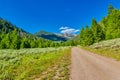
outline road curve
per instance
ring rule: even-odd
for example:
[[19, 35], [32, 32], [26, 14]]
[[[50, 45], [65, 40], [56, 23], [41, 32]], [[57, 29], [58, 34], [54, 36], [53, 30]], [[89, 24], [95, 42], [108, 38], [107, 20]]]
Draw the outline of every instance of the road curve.
[[71, 65], [70, 80], [120, 80], [120, 62], [118, 61], [114, 61], [116, 60], [111, 59], [95, 54], [92, 53], [88, 51], [86, 51], [82, 49], [75, 47], [72, 50], [71, 57], [72, 55], [71, 62], [72, 62]]

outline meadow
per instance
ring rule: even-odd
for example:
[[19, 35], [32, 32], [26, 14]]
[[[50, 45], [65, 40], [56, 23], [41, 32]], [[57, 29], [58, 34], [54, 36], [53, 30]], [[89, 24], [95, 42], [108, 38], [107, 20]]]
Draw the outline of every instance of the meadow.
[[1, 49], [0, 52], [0, 80], [32, 80], [36, 79], [43, 80], [68, 80], [69, 76], [69, 72], [70, 56], [70, 47], [61, 47], [57, 48], [42, 48], [24, 49], [17, 50], [7, 49]]

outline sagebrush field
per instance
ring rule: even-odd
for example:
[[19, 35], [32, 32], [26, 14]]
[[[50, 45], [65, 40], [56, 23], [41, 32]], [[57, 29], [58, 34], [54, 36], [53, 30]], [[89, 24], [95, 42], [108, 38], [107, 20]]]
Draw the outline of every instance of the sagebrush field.
[[[66, 80], [67, 79], [69, 75], [68, 74], [69, 71], [68, 67], [67, 67], [70, 63], [70, 48], [68, 47], [60, 47], [58, 48], [42, 48], [28, 49], [12, 50], [8, 49], [4, 50], [0, 50], [0, 80], [21, 80], [26, 79], [24, 80], [29, 79], [27, 80], [31, 79], [32, 80], [36, 78], [45, 79], [47, 76], [47, 80], [48, 79], [52, 79], [57, 77], [57, 79], [62, 79], [62, 78]], [[59, 74], [56, 74], [57, 69], [59, 72], [58, 68], [62, 69]], [[51, 72], [48, 74], [47, 73], [45, 77], [43, 74], [44, 72]], [[63, 74], [67, 74], [67, 75], [65, 75]], [[67, 70], [66, 72], [64, 71]], [[48, 78], [48, 77], [49, 75], [49, 78]], [[62, 61], [63, 60], [65, 61]], [[63, 67], [64, 66], [66, 67]], [[49, 70], [50, 69], [52, 70]]]

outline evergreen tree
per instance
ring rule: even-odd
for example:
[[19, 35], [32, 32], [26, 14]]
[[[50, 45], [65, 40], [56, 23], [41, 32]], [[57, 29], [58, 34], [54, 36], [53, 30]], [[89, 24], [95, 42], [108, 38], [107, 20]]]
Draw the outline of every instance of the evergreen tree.
[[108, 8], [108, 14], [111, 14], [114, 9], [115, 8], [111, 5], [109, 5]]
[[85, 44], [84, 41], [84, 33], [85, 31], [83, 26], [82, 28], [79, 35], [79, 41], [81, 45]]
[[29, 41], [25, 38], [23, 38], [20, 45], [20, 48], [31, 48]]
[[105, 39], [105, 35], [103, 31], [101, 26], [99, 24], [96, 26], [95, 35], [95, 42], [98, 42]]
[[106, 21], [107, 25], [106, 30], [106, 39], [109, 39], [120, 38], [120, 11], [118, 10], [113, 10], [112, 13], [107, 16]]
[[8, 33], [4, 38], [3, 40], [5, 41], [6, 47], [8, 50], [10, 48], [11, 42], [10, 33]]
[[81, 45], [86, 46], [90, 45], [96, 42], [98, 42], [105, 39], [105, 36], [102, 28], [97, 22], [94, 18], [92, 21], [92, 24], [90, 28], [87, 26], [86, 26], [85, 30], [83, 27], [82, 29], [79, 36], [80, 42]]
[[98, 42], [105, 39], [105, 35], [102, 28], [97, 22], [94, 18], [92, 21], [91, 29], [93, 34], [93, 40], [94, 44], [96, 42]]
[[19, 37], [16, 29], [13, 30], [15, 31], [13, 31], [11, 36], [12, 42], [11, 46], [9, 47], [12, 49], [19, 49], [20, 47], [20, 37]]
[[3, 38], [0, 43], [0, 49], [5, 49], [6, 48], [5, 39]]
[[84, 42], [85, 40], [84, 45], [86, 46], [90, 45], [94, 43], [94, 38], [92, 30], [88, 28], [90, 27], [86, 26], [85, 33], [85, 35]]

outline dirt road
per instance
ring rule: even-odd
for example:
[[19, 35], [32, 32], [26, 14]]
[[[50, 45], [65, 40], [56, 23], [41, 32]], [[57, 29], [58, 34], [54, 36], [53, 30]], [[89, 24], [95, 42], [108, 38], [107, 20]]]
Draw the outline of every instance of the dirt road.
[[91, 53], [91, 52], [80, 49], [81, 48], [74, 47], [72, 50], [72, 57], [71, 61], [72, 59], [71, 69], [70, 80], [120, 80], [120, 62], [118, 61], [113, 60], [113, 59], [106, 58], [102, 56], [100, 56], [96, 54]]

